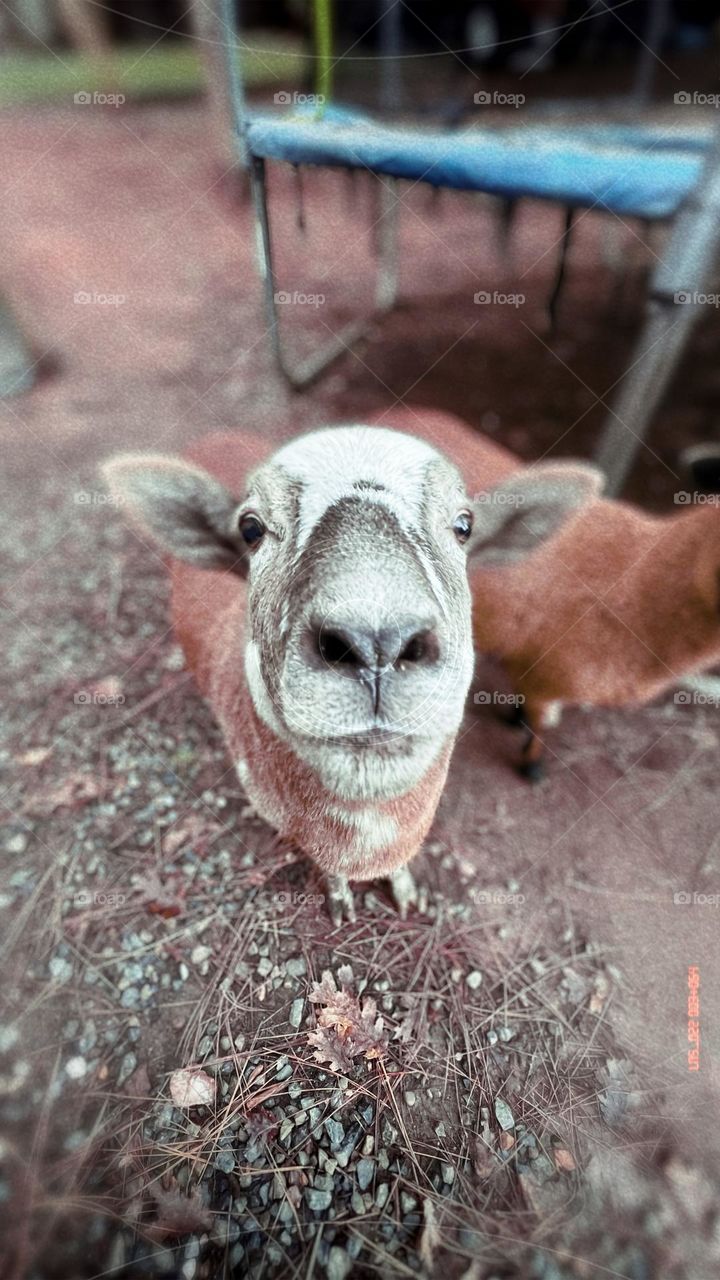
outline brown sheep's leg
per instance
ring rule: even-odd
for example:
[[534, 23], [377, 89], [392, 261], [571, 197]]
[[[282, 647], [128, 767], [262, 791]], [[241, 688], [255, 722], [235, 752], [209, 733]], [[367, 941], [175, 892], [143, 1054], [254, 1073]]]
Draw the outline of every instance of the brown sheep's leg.
[[544, 710], [542, 704], [531, 703], [526, 700], [519, 708], [521, 715], [521, 722], [526, 732], [526, 736], [522, 749], [519, 771], [521, 775], [534, 784], [541, 782], [545, 778], [544, 749], [539, 734], [544, 722]]

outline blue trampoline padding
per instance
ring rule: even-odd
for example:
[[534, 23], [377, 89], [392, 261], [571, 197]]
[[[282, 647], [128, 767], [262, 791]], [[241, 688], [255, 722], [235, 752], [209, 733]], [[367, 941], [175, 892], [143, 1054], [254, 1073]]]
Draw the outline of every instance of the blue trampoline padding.
[[668, 150], [668, 135], [653, 129], [646, 135], [636, 128], [626, 137], [616, 128], [584, 128], [531, 126], [504, 130], [429, 131], [383, 126], [362, 117], [308, 119], [255, 116], [246, 123], [246, 139], [254, 156], [298, 164], [360, 168], [399, 178], [420, 181], [436, 186], [490, 193], [507, 197], [536, 197], [574, 206], [604, 208], [620, 214], [656, 219], [672, 216], [684, 198], [697, 185], [702, 169], [704, 148], [699, 142], [685, 150], [679, 137]]

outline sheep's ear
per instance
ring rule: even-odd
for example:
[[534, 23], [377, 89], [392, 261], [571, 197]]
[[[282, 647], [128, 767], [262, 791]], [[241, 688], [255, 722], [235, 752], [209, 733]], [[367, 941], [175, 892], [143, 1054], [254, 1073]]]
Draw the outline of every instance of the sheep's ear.
[[544, 464], [540, 463], [519, 472], [485, 494], [476, 495], [473, 504], [474, 524], [468, 551], [474, 559], [488, 565], [505, 564], [521, 559], [529, 554], [557, 531], [571, 515], [599, 494], [604, 480], [602, 473], [590, 465], [572, 463]]
[[104, 480], [128, 521], [163, 551], [197, 567], [212, 569], [231, 569], [243, 575], [248, 571], [246, 550], [240, 536], [232, 527], [239, 501], [206, 471], [179, 460], [159, 455], [127, 454], [113, 458], [103, 464], [101, 470]]

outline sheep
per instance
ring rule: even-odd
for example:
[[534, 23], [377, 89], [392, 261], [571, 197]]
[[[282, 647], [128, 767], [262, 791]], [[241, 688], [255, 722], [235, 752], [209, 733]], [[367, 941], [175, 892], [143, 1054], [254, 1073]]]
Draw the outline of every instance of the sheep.
[[[348, 881], [388, 876], [402, 915], [418, 895], [407, 867], [429, 829], [444, 784], [474, 667], [467, 560], [514, 562], [541, 543], [598, 490], [601, 476], [594, 468], [566, 462], [514, 473], [503, 487], [505, 503], [472, 505], [465, 493], [459, 471], [436, 447], [417, 436], [374, 425], [342, 425], [296, 437], [270, 455], [266, 443], [247, 433], [207, 438], [181, 459], [161, 455], [123, 454], [104, 463], [104, 478], [130, 524], [169, 558], [174, 626], [189, 667], [220, 723], [240, 781], [258, 813], [292, 844], [313, 859], [326, 876], [332, 920], [355, 917]], [[526, 519], [522, 524], [511, 518], [521, 502]]]
[[[596, 496], [527, 560], [497, 569], [476, 557], [470, 568], [474, 638], [478, 651], [499, 658], [519, 698], [519, 720], [528, 730], [519, 771], [533, 782], [544, 776], [541, 731], [557, 724], [564, 705], [619, 706], [645, 704], [687, 675], [708, 669], [720, 660], [720, 513], [714, 495], [702, 493], [701, 480], [718, 475], [718, 452], [704, 447], [690, 458], [696, 489], [677, 493], [678, 511], [668, 516], [649, 515], [628, 503]], [[474, 493], [475, 509], [503, 498], [502, 487], [524, 465], [509, 452], [457, 421], [436, 425], [434, 439], [443, 434], [449, 454], [461, 470], [469, 493]]]

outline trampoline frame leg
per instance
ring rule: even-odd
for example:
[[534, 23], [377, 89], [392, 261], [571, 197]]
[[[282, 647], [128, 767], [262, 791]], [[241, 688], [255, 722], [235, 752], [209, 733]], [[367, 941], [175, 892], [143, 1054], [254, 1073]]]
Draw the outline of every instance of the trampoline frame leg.
[[651, 420], [677, 368], [700, 312], [696, 296], [712, 285], [720, 255], [720, 127], [716, 127], [713, 145], [696, 188], [687, 198], [676, 218], [662, 258], [658, 262], [650, 288], [644, 323], [634, 349], [632, 359], [612, 404], [595, 455], [596, 464], [607, 474], [606, 494], [613, 496], [620, 491], [634, 463], [639, 446], [645, 443]]
[[398, 206], [394, 179], [381, 179], [381, 200], [385, 208], [379, 226], [379, 250], [374, 302], [374, 308], [369, 315], [347, 325], [314, 355], [291, 367], [284, 350], [276, 301], [277, 285], [268, 205], [266, 163], [262, 157], [250, 156], [251, 181], [260, 252], [266, 317], [274, 357], [279, 371], [290, 387], [298, 391], [309, 386], [331, 365], [367, 333], [377, 318], [392, 309], [397, 300], [398, 260], [397, 250]]

